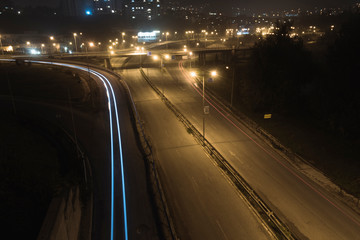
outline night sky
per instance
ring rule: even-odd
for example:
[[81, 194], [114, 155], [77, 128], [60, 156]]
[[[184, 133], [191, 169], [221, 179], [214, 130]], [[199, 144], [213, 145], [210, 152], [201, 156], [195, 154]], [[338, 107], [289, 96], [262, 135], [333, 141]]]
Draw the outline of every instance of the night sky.
[[[344, 6], [352, 4], [360, 1], [354, 0], [221, 0], [221, 6], [228, 6], [229, 8], [232, 6], [242, 7], [260, 10], [267, 9], [280, 9], [298, 8], [327, 7], [331, 7]], [[58, 6], [60, 0], [13, 0], [14, 3], [24, 6], [25, 5], [40, 5], [51, 6], [53, 7]], [[219, 0], [177, 0], [178, 2], [199, 4], [210, 3], [214, 8], [219, 7]], [[161, 1], [166, 3], [166, 0]]]

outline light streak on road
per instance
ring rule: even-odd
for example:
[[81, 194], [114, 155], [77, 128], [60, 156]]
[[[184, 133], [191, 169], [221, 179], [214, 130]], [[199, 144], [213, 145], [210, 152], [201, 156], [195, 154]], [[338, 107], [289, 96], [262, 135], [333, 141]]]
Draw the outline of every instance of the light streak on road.
[[[126, 197], [125, 186], [124, 165], [122, 151], [122, 144], [120, 130], [120, 125], [118, 113], [117, 102], [115, 94], [112, 86], [109, 80], [102, 74], [96, 71], [89, 68], [76, 65], [63, 63], [42, 61], [29, 60], [25, 60], [25, 62], [29, 62], [41, 64], [47, 64], [60, 66], [77, 69], [82, 71], [89, 72], [96, 76], [101, 80], [106, 90], [107, 103], [109, 110], [109, 118], [111, 150], [111, 235], [111, 240], [115, 239], [114, 238], [114, 206], [115, 202], [114, 198], [115, 194], [115, 189], [114, 156], [114, 150], [113, 121], [112, 106], [111, 102], [113, 102], [116, 120], [116, 124], [118, 139], [119, 156], [121, 169], [122, 195], [123, 204], [124, 234], [124, 238], [122, 239], [128, 240], [127, 218]], [[0, 59], [0, 61], [5, 61], [12, 62], [16, 59]]]
[[[278, 158], [273, 154], [267, 150], [238, 126], [242, 124], [235, 119], [231, 120], [225, 110], [214, 101], [204, 93], [205, 97], [204, 97], [207, 102], [222, 116], [232, 125], [247, 137], [260, 148], [283, 167], [294, 176], [297, 178], [317, 194], [329, 203], [339, 211], [350, 220], [360, 227], [360, 222], [359, 222], [347, 213], [339, 206], [331, 200], [318, 190], [302, 177], [287, 166]], [[181, 60], [179, 63], [179, 68], [183, 75], [198, 94], [202, 97], [202, 92], [197, 83], [192, 81], [193, 77], [191, 77], [189, 73], [183, 68], [183, 63]]]

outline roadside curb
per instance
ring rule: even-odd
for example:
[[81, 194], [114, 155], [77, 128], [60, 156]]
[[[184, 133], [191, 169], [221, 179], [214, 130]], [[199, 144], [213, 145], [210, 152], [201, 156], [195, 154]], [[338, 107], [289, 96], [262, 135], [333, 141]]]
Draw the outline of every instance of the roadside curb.
[[129, 98], [132, 111], [135, 118], [136, 124], [136, 129], [138, 133], [146, 161], [147, 167], [150, 171], [149, 176], [151, 182], [150, 185], [155, 203], [160, 224], [161, 232], [163, 239], [176, 240], [178, 239], [172, 219], [169, 211], [168, 206], [158, 173], [156, 165], [155, 166], [156, 160], [152, 150], [152, 146], [146, 135], [142, 122], [138, 113], [134, 102], [129, 88], [125, 81], [121, 81], [121, 83], [125, 88]]

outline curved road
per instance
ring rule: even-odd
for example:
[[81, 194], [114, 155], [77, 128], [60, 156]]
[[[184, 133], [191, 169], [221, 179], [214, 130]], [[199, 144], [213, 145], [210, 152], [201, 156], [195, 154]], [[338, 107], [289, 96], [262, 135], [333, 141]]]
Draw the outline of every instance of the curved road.
[[73, 102], [71, 108], [39, 101], [20, 101], [15, 95], [15, 101], [18, 113], [52, 121], [59, 121], [53, 116], [60, 117], [63, 124], [76, 137], [78, 142], [84, 149], [90, 160], [93, 178], [94, 202], [92, 223], [92, 239], [154, 239], [158, 238], [153, 210], [147, 187], [144, 161], [136, 139], [129, 102], [126, 91], [119, 82], [119, 77], [104, 70], [73, 63], [26, 60], [36, 64], [42, 64], [64, 68], [91, 77], [91, 81], [96, 81], [98, 88], [98, 97], [93, 99], [100, 101], [90, 105], [97, 105], [98, 109], [91, 106], [76, 106], [80, 103]]

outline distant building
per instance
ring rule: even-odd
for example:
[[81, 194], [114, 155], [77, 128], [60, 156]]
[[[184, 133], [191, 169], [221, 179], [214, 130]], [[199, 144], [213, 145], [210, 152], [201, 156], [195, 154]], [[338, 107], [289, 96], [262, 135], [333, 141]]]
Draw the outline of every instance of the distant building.
[[151, 20], [159, 16], [160, 16], [161, 5], [160, 4], [160, 0], [126, 0], [125, 5], [124, 3], [123, 11], [124, 15], [125, 15], [133, 19], [144, 19]]
[[87, 10], [92, 12], [91, 2], [90, 4], [89, 0], [61, 0], [60, 3], [60, 7], [63, 14], [63, 15], [68, 16], [82, 16], [86, 15]]
[[91, 0], [93, 1], [93, 5], [94, 13], [97, 14], [111, 14], [116, 13], [121, 11], [122, 0]]

